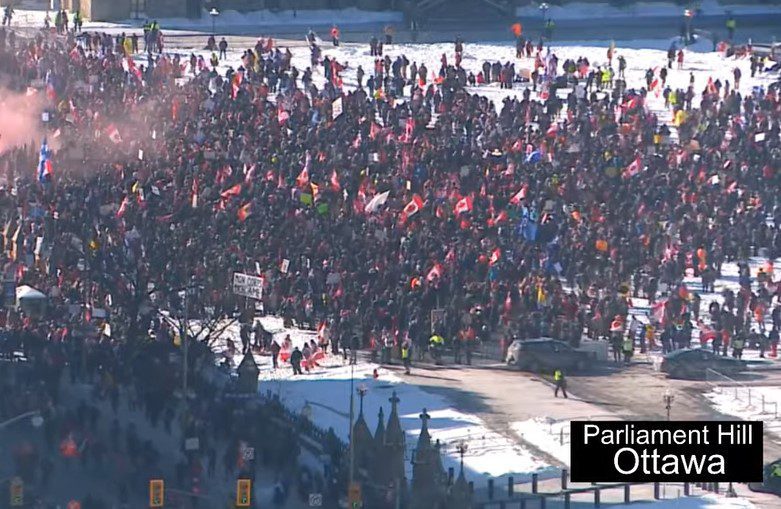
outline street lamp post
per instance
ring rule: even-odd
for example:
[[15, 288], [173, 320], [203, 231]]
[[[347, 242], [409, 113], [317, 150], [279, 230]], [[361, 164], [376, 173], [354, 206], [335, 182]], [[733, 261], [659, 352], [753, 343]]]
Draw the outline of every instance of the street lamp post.
[[220, 13], [215, 7], [211, 7], [213, 8], [209, 11], [209, 15], [211, 16], [212, 22], [212, 33], [213, 37], [216, 33], [216, 29], [215, 27], [216, 19]]
[[544, 23], [546, 19], [546, 15], [548, 8], [549, 10], [549, 5], [545, 2], [544, 2], [539, 5], [539, 8], [542, 12], [543, 21]]
[[38, 428], [43, 425], [44, 421], [43, 417], [41, 416], [40, 411], [36, 410], [32, 411], [26, 412], [6, 420], [7, 421], [0, 422], [0, 429], [4, 428], [24, 419], [30, 417], [32, 426]]
[[468, 448], [468, 443], [467, 445], [466, 441], [462, 440], [458, 444], [456, 448], [459, 453], [460, 457], [460, 465], [462, 472], [463, 470], [463, 458]]
[[671, 421], [671, 410], [674, 399], [674, 396], [671, 390], [669, 388], [665, 390], [663, 396], [663, 400], [665, 405], [667, 421]]
[[354, 440], [353, 431], [354, 409], [354, 365], [351, 363], [350, 392], [349, 425], [349, 485], [352, 486], [354, 478]]
[[687, 45], [692, 42], [692, 29], [691, 27], [692, 23], [692, 19], [694, 15], [694, 11], [691, 9], [685, 9], [684, 13], [685, 21], [685, 28], [686, 32], [685, 37], [685, 44]]

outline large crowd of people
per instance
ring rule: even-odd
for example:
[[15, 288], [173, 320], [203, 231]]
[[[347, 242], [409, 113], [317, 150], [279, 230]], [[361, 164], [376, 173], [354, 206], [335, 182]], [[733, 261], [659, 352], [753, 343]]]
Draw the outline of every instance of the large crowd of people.
[[[150, 52], [144, 64], [129, 56], [134, 44], [109, 35], [40, 34], [25, 39], [4, 28], [0, 34], [0, 70], [7, 87], [25, 97], [45, 97], [49, 152], [36, 146], [7, 147], [0, 159], [7, 180], [0, 197], [4, 234], [1, 238], [4, 276], [44, 291], [53, 305], [44, 317], [0, 312], [4, 326], [39, 358], [52, 360], [51, 351], [89, 349], [94, 355], [69, 355], [73, 374], [111, 365], [111, 376], [161, 381], [143, 385], [151, 418], [167, 418], [164, 396], [176, 382], [145, 344], [151, 338], [164, 345], [182, 344], [175, 317], [184, 314], [199, 320], [237, 317], [245, 303], [230, 292], [233, 272], [256, 274], [264, 278], [263, 311], [326, 330], [333, 346], [414, 345], [424, 350], [432, 334], [470, 351], [480, 342], [548, 335], [578, 342], [584, 330], [597, 339], [613, 337], [615, 320], [627, 323], [632, 296], [666, 300], [658, 321], [662, 335], [696, 319], [726, 339], [740, 335], [767, 334], [765, 312], [773, 316], [773, 331], [781, 327], [778, 287], [769, 270], [761, 280], [741, 269], [741, 293], [724, 305], [700, 314], [693, 294], [681, 283], [688, 269], [706, 283], [718, 275], [724, 263], [761, 255], [770, 261], [781, 254], [781, 210], [776, 191], [781, 179], [779, 87], [750, 90], [711, 80], [678, 91], [666, 90], [675, 126], [665, 126], [645, 105], [657, 75], [642, 88], [593, 70], [586, 59], [560, 63], [550, 48], [522, 46], [534, 63], [534, 85], [496, 105], [469, 87], [472, 73], [511, 89], [517, 75], [510, 65], [467, 70], [462, 66], [463, 42], [457, 41], [453, 60], [444, 55], [432, 81], [424, 64], [403, 57], [378, 59], [368, 85], [350, 89], [343, 85], [344, 64], [313, 45], [312, 68], [296, 69], [290, 52], [264, 40], [244, 52], [241, 66], [221, 74], [198, 59]], [[87, 322], [99, 327], [85, 347], [74, 332]], [[132, 366], [124, 349], [149, 355]]]

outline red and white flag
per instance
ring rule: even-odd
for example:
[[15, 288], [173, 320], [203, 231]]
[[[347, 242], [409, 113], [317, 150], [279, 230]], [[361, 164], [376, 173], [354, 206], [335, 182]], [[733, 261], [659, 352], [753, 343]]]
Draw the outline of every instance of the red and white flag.
[[528, 190], [528, 184], [524, 184], [520, 190], [510, 199], [510, 203], [516, 205], [526, 198]]
[[426, 276], [426, 281], [431, 282], [442, 277], [442, 273], [443, 269], [440, 263], [435, 263]]
[[337, 192], [341, 191], [341, 186], [338, 178], [338, 174], [335, 169], [332, 172], [330, 180], [332, 191]]
[[640, 156], [641, 155], [637, 155], [635, 159], [627, 166], [622, 174], [623, 178], [630, 178], [637, 174], [641, 171], [642, 167], [642, 160]]
[[456, 217], [462, 213], [470, 212], [473, 207], [473, 199], [469, 196], [463, 196], [456, 204], [454, 210]]
[[[242, 186], [241, 184], [237, 184], [220, 193], [221, 198], [226, 200], [234, 196], [238, 196], [241, 192]], [[195, 182], [194, 185], [195, 187]]]
[[121, 143], [122, 139], [118, 131], [118, 130], [114, 124], [110, 124], [107, 129], [106, 133], [111, 141], [116, 144]]
[[492, 266], [498, 262], [500, 260], [501, 256], [501, 251], [499, 248], [495, 248], [492, 252], [489, 261], [489, 265]]
[[424, 203], [422, 199], [418, 194], [414, 194], [410, 202], [403, 209], [401, 214], [402, 218], [402, 222], [404, 222], [410, 217], [419, 212], [422, 208]]
[[117, 218], [122, 218], [125, 214], [126, 213], [129, 201], [127, 196], [125, 196], [122, 201], [116, 215]]
[[237, 216], [240, 222], [244, 222], [251, 214], [252, 213], [251, 208], [252, 202], [248, 202], [248, 203], [244, 205], [240, 208], [239, 209], [237, 213]]

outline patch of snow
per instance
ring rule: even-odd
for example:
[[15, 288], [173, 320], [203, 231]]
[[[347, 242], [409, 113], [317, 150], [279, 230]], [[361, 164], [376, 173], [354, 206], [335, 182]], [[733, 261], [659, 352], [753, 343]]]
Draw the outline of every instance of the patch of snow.
[[764, 430], [781, 439], [781, 387], [736, 385], [728, 383], [715, 385], [713, 390], [705, 394], [715, 410], [723, 414], [736, 417], [742, 420], [759, 420], [764, 421]]
[[565, 420], [559, 421], [549, 418], [539, 417], [525, 421], [513, 423], [512, 428], [517, 435], [523, 440], [533, 445], [542, 451], [552, 456], [563, 464], [569, 466], [570, 464], [570, 421]]
[[[632, 2], [622, 6], [618, 6], [614, 3], [602, 2], [570, 2], [564, 5], [550, 5], [547, 11], [547, 17], [557, 20], [572, 20], [641, 17], [682, 17], [685, 7], [671, 2], [667, 3], [659, 2], [648, 3], [644, 2]], [[781, 6], [775, 5], [726, 5], [714, 0], [702, 0], [697, 15], [723, 15], [728, 11], [735, 15], [781, 14]], [[521, 18], [542, 18], [542, 12], [539, 7], [539, 2], [516, 8], [516, 15]]]

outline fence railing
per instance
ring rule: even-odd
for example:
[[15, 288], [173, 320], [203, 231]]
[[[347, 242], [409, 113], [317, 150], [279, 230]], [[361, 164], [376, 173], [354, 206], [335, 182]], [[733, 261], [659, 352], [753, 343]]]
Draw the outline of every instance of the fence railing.
[[761, 390], [743, 383], [713, 369], [709, 368], [706, 371], [706, 383], [711, 386], [712, 390], [721, 394], [729, 394], [733, 395], [734, 399], [743, 402], [749, 407], [756, 409], [764, 416], [765, 415], [773, 419], [778, 419], [779, 411], [779, 402], [775, 400], [770, 400]]

